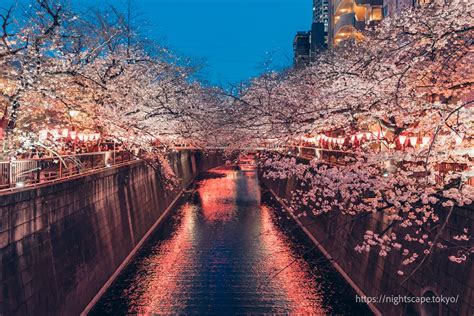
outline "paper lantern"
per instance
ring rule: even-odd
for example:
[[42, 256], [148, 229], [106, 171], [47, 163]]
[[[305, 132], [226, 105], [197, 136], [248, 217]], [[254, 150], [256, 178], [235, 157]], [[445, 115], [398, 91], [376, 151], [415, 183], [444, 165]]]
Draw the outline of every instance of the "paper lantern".
[[428, 136], [424, 136], [423, 138], [422, 136], [422, 146], [424, 146], [428, 145], [431, 139], [432, 138]]
[[464, 136], [462, 135], [456, 135], [455, 137], [455, 141], [456, 145], [460, 145], [462, 143]]
[[372, 133], [370, 132], [366, 132], [365, 135], [366, 139], [369, 140], [371, 139], [372, 135]]
[[59, 134], [58, 130], [54, 129], [50, 130], [50, 133], [53, 137], [54, 138], [56, 139], [59, 138]]
[[69, 132], [67, 128], [63, 128], [65, 129], [62, 129], [61, 133], [61, 137], [64, 138], [68, 137]]
[[361, 141], [364, 136], [364, 134], [362, 133], [358, 133], [356, 136], [357, 140], [360, 141]]
[[441, 145], [445, 145], [447, 137], [446, 135], [441, 135], [443, 136], [439, 136], [439, 141]]
[[415, 147], [417, 143], [418, 139], [418, 137], [411, 137], [409, 138], [411, 146]]
[[71, 139], [75, 139], [77, 135], [77, 132], [75, 131], [71, 131], [70, 130], [69, 135]]
[[79, 133], [78, 132], [77, 137], [80, 141], [84, 141], [84, 134], [83, 133]]
[[403, 135], [400, 135], [398, 139], [399, 139], [399, 143], [403, 146], [405, 143], [407, 139], [407, 136]]
[[350, 139], [351, 139], [351, 142], [355, 142], [356, 136], [357, 135], [352, 135]]
[[42, 141], [46, 140], [48, 135], [48, 131], [46, 130], [41, 130], [39, 133], [39, 137], [40, 141]]

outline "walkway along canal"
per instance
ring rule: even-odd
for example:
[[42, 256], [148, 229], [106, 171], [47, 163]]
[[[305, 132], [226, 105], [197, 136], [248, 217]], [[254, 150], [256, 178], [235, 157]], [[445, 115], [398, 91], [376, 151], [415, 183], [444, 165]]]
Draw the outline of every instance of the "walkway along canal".
[[189, 194], [189, 199], [178, 206], [173, 212], [156, 230], [130, 263], [117, 278], [90, 312], [90, 315], [137, 313], [175, 314], [180, 313], [206, 314], [265, 313], [342, 314], [372, 314], [367, 306], [355, 302], [355, 293], [298, 227], [281, 210], [261, 187], [255, 170], [235, 170], [226, 168], [213, 170], [207, 173], [197, 182], [195, 191]]

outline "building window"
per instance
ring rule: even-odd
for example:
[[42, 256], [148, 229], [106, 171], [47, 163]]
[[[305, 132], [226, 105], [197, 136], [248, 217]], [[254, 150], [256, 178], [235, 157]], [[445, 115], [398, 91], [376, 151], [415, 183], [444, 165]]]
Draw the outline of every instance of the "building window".
[[373, 7], [372, 10], [370, 20], [373, 21], [379, 21], [383, 19], [383, 11], [381, 7]]

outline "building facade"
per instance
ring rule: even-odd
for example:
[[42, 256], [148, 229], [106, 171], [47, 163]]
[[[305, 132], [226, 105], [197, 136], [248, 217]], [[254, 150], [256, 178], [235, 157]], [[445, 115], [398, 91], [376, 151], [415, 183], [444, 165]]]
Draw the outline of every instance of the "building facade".
[[294, 66], [299, 67], [303, 66], [309, 63], [310, 59], [311, 39], [311, 32], [300, 31], [295, 35], [293, 44], [294, 58]]
[[329, 20], [329, 0], [313, 0], [313, 18], [311, 31], [312, 35], [312, 40], [311, 51], [314, 55], [318, 50], [327, 48], [328, 42]]
[[329, 24], [328, 41], [329, 47], [333, 47], [346, 40], [358, 40], [362, 39], [362, 34], [361, 32], [367, 25], [375, 23], [383, 19], [384, 14], [383, 9], [383, 0], [331, 0], [329, 7]]
[[310, 31], [298, 32], [294, 39], [294, 62], [295, 66], [301, 66], [314, 59], [318, 52], [328, 48], [332, 48], [344, 41], [349, 40], [361, 40], [363, 29], [380, 21], [385, 17], [395, 15], [428, 1], [429, 0], [313, 0], [313, 17]]

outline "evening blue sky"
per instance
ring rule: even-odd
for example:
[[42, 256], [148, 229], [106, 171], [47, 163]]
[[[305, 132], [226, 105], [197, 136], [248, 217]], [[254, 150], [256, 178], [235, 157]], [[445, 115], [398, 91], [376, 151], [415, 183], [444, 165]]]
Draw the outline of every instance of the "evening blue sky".
[[[201, 72], [200, 77], [214, 84], [236, 83], [257, 75], [262, 71], [262, 65], [269, 55], [273, 56], [273, 67], [278, 68], [292, 65], [292, 42], [296, 31], [309, 29], [311, 22], [311, 0], [131, 0], [135, 13], [139, 15], [141, 21], [147, 21], [146, 26], [141, 26], [141, 32], [167, 46], [180, 55], [205, 60], [206, 68]], [[123, 6], [127, 0], [68, 0], [81, 7], [99, 6], [103, 8], [107, 5]], [[14, 0], [0, 0], [3, 7]]]

